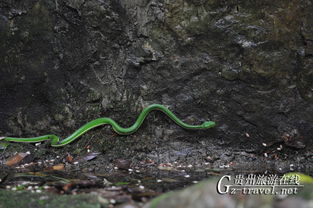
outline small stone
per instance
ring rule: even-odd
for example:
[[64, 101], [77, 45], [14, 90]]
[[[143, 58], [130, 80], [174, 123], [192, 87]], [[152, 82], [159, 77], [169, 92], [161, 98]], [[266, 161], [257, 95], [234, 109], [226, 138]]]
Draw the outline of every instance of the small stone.
[[126, 170], [130, 169], [131, 162], [129, 161], [131, 160], [120, 159], [118, 159], [114, 161], [116, 167], [120, 168], [118, 169]]
[[294, 164], [290, 164], [290, 170], [293, 171], [294, 171]]

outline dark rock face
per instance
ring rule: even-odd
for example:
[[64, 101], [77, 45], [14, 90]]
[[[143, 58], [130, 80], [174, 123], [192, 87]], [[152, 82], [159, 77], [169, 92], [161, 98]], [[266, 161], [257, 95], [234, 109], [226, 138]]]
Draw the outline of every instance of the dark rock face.
[[200, 123], [206, 120], [215, 120], [219, 125], [214, 129], [203, 132], [185, 132], [164, 117], [155, 113], [138, 133], [126, 140], [120, 137], [109, 139], [108, 132], [100, 130], [90, 134], [95, 134], [105, 150], [124, 148], [126, 144], [131, 150], [124, 154], [138, 155], [153, 151], [158, 152], [157, 147], [170, 143], [169, 150], [176, 140], [182, 149], [176, 150], [183, 154], [183, 145], [195, 145], [194, 149], [204, 150], [213, 144], [221, 147], [226, 146], [260, 153], [264, 151], [264, 143], [268, 146], [280, 143], [305, 153], [312, 147], [313, 117], [313, 31], [312, 2], [308, 0], [243, 1], [197, 0], [162, 1], [146, 0], [124, 1], [79, 0], [75, 1], [47, 1], [34, 0], [25, 2], [12, 0], [0, 2], [0, 101], [0, 135], [17, 136], [30, 136], [53, 133], [65, 136], [89, 120], [102, 116], [111, 117], [125, 126], [130, 125], [142, 109], [151, 103], [160, 103], [168, 106], [181, 118], [190, 123]]

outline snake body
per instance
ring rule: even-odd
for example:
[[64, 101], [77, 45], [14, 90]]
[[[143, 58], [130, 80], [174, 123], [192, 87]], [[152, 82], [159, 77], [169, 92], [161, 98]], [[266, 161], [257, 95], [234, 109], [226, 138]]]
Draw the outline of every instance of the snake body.
[[81, 127], [72, 134], [66, 138], [60, 141], [59, 137], [53, 134], [36, 137], [28, 138], [4, 137], [0, 137], [0, 141], [1, 140], [12, 142], [41, 142], [47, 140], [51, 140], [51, 146], [56, 147], [63, 146], [72, 142], [85, 133], [90, 130], [96, 127], [107, 124], [111, 125], [113, 129], [117, 134], [124, 135], [128, 135], [136, 132], [143, 122], [146, 117], [151, 111], [158, 110], [164, 113], [174, 121], [175, 123], [183, 128], [188, 129], [194, 130], [199, 129], [206, 129], [216, 126], [215, 122], [211, 121], [207, 121], [199, 125], [190, 125], [185, 123], [181, 120], [172, 112], [164, 106], [159, 104], [153, 104], [143, 109], [143, 110], [138, 117], [135, 123], [131, 126], [127, 128], [123, 128], [112, 119], [107, 117], [99, 118], [91, 121], [87, 123]]

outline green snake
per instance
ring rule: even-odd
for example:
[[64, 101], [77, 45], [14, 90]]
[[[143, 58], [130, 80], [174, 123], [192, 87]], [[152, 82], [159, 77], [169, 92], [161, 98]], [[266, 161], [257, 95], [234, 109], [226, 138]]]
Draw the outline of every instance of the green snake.
[[217, 124], [212, 121], [207, 121], [199, 125], [190, 125], [185, 123], [181, 120], [167, 108], [165, 106], [158, 104], [153, 104], [143, 109], [136, 121], [133, 125], [127, 128], [123, 128], [112, 119], [105, 117], [96, 119], [89, 122], [84, 125], [77, 130], [72, 134], [66, 138], [60, 141], [59, 137], [55, 135], [46, 135], [37, 137], [27, 138], [5, 137], [0, 137], [0, 141], [1, 140], [12, 142], [41, 142], [47, 140], [51, 140], [51, 146], [56, 147], [63, 146], [72, 142], [85, 133], [90, 130], [96, 127], [107, 124], [111, 125], [113, 129], [117, 134], [124, 135], [128, 135], [136, 132], [143, 122], [146, 117], [151, 111], [158, 110], [164, 113], [169, 117], [177, 124], [183, 128], [192, 130], [199, 129], [207, 129], [215, 126]]

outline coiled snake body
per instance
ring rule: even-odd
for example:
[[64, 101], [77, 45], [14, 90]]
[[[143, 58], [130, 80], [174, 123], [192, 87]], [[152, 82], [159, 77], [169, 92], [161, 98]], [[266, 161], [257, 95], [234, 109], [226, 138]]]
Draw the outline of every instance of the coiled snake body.
[[4, 137], [0, 137], [0, 140], [8, 141], [13, 142], [39, 142], [47, 140], [51, 140], [51, 146], [56, 147], [63, 146], [72, 142], [79, 137], [88, 131], [96, 127], [107, 124], [111, 125], [114, 131], [118, 134], [123, 135], [127, 135], [136, 132], [143, 122], [146, 117], [151, 111], [156, 110], [162, 111], [164, 113], [169, 117], [178, 125], [186, 129], [206, 129], [216, 126], [215, 122], [211, 121], [207, 121], [200, 125], [190, 125], [185, 123], [173, 114], [169, 109], [162, 105], [158, 104], [153, 104], [143, 109], [143, 110], [138, 117], [135, 123], [131, 126], [127, 128], [123, 128], [112, 119], [106, 117], [93, 120], [87, 123], [81, 127], [72, 134], [66, 138], [60, 141], [59, 137], [55, 135], [46, 135], [37, 137], [27, 138]]

